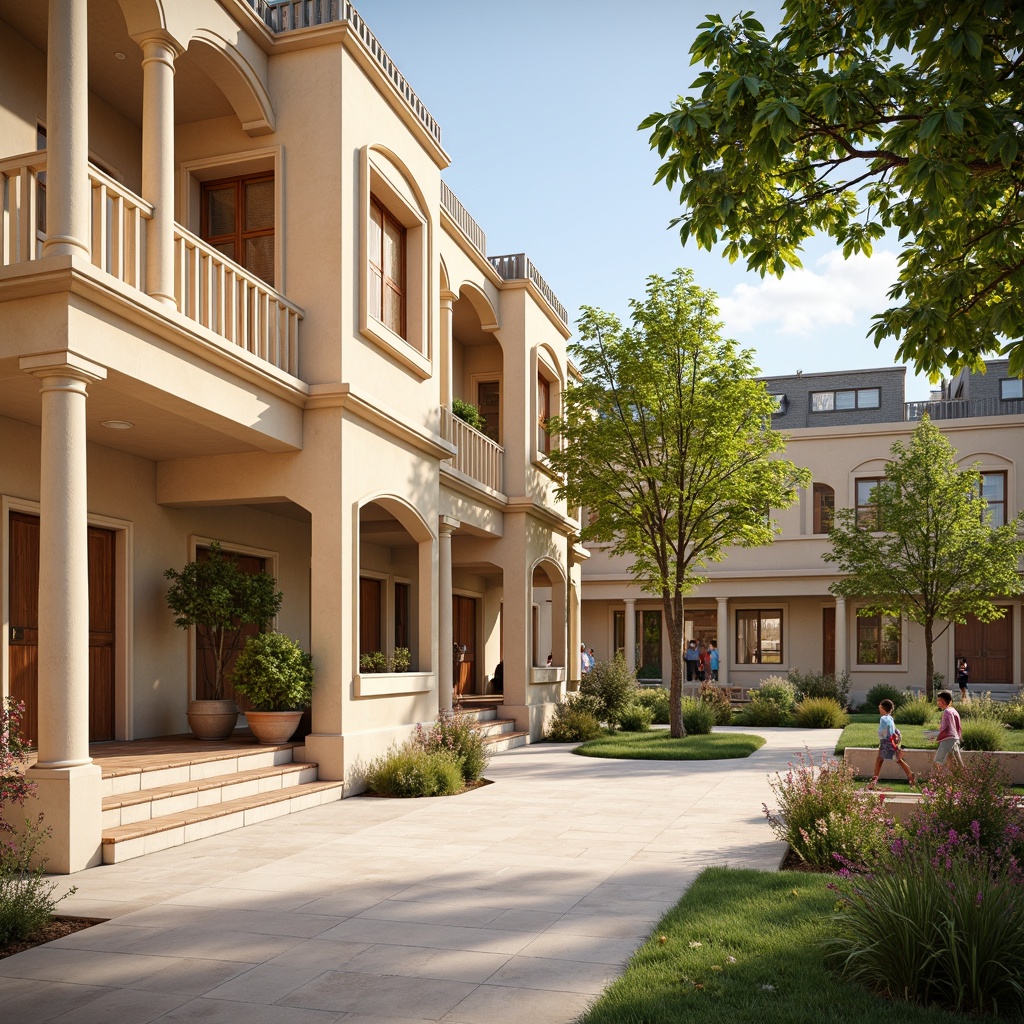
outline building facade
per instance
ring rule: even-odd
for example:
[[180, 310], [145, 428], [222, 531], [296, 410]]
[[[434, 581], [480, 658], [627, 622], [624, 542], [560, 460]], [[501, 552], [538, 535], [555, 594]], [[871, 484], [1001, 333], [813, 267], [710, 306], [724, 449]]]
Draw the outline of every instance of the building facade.
[[[487, 256], [485, 234], [441, 180], [448, 160], [437, 124], [350, 3], [246, 0], [0, 0], [0, 180], [3, 208], [0, 272], [0, 489], [2, 512], [3, 692], [26, 700], [40, 759], [32, 773], [55, 837], [50, 866], [74, 871], [98, 860], [100, 778], [88, 744], [184, 732], [186, 705], [198, 692], [194, 640], [173, 626], [162, 572], [197, 557], [213, 540], [276, 576], [285, 599], [276, 626], [313, 653], [316, 681], [307, 754], [325, 779], [342, 779], [462, 695], [487, 693], [502, 662], [505, 714], [536, 738], [564, 689], [580, 601], [578, 523], [554, 492], [546, 419], [558, 411], [567, 373], [565, 311], [526, 255]], [[362, 673], [360, 655], [410, 650], [407, 671]], [[484, 429], [473, 429], [452, 413], [459, 399], [480, 407]]]
[[[765, 379], [778, 404], [772, 425], [790, 435], [785, 457], [811, 470], [814, 479], [791, 508], [775, 513], [778, 534], [773, 544], [760, 548], [728, 550], [726, 559], [707, 568], [706, 579], [685, 601], [686, 639], [717, 641], [721, 654], [720, 682], [749, 689], [768, 675], [786, 675], [790, 670], [851, 674], [851, 699], [859, 702], [875, 683], [923, 689], [926, 664], [923, 629], [907, 621], [858, 616], [858, 602], [835, 597], [827, 589], [835, 579], [834, 567], [821, 559], [830, 549], [828, 534], [836, 507], [869, 507], [871, 489], [883, 476], [893, 442], [908, 441], [916, 423], [926, 412], [957, 451], [961, 466], [979, 465], [993, 523], [1000, 526], [1024, 508], [1024, 408], [1020, 378], [1009, 377], [1006, 361], [991, 361], [985, 374], [960, 373], [925, 402], [905, 402], [904, 368], [792, 375]], [[668, 680], [670, 663], [659, 598], [643, 593], [632, 583], [625, 560], [611, 556], [606, 547], [589, 545], [592, 557], [583, 564], [584, 596], [581, 637], [603, 658], [621, 652], [642, 678]], [[951, 684], [957, 656], [968, 657], [972, 688], [1008, 692], [1021, 685], [1021, 600], [1006, 599], [1002, 619], [950, 626], [935, 643], [936, 670]]]

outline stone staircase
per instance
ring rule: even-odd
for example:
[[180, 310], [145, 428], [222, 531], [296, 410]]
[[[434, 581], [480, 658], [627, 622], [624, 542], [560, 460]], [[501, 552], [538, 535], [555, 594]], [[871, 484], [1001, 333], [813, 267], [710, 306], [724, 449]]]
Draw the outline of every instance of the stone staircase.
[[342, 798], [343, 782], [317, 781], [317, 764], [294, 759], [305, 751], [299, 744], [263, 746], [250, 739], [231, 740], [213, 747], [180, 737], [174, 750], [171, 738], [160, 747], [160, 741], [149, 741], [150, 752], [135, 751], [117, 756], [99, 746], [94, 757], [103, 770], [103, 863], [117, 863]]
[[529, 733], [525, 731], [517, 731], [514, 720], [498, 718], [498, 705], [478, 706], [481, 702], [475, 702], [470, 699], [463, 701], [461, 706], [464, 714], [476, 721], [482, 733], [483, 742], [492, 753], [527, 745], [529, 741]]

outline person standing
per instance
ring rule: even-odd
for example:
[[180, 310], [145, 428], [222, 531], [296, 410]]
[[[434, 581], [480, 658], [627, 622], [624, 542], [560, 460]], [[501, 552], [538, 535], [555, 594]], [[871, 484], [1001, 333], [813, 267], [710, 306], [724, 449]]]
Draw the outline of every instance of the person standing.
[[699, 658], [699, 654], [695, 640], [690, 640], [684, 653], [684, 658], [686, 669], [686, 682], [691, 683], [695, 681], [696, 674]]
[[590, 662], [585, 643], [581, 643], [580, 652], [580, 664], [581, 678], [589, 673], [590, 666]]
[[895, 759], [905, 773], [908, 783], [912, 786], [916, 784], [916, 779], [911, 769], [903, 757], [901, 749], [894, 741], [894, 736], [896, 728], [892, 715], [894, 704], [890, 699], [883, 699], [878, 706], [880, 720], [878, 729], [879, 743], [879, 749], [875, 764], [872, 778], [866, 789], [872, 790], [876, 787], [883, 761]]
[[936, 751], [934, 763], [938, 765], [942, 765], [950, 754], [959, 765], [963, 767], [963, 759], [961, 755], [962, 727], [958, 711], [953, 706], [953, 697], [951, 691], [942, 691], [936, 696], [937, 703], [942, 712], [939, 730], [935, 737], [938, 741], [938, 747]]
[[702, 642], [699, 647], [698, 666], [697, 678], [699, 682], [703, 683], [709, 678], [710, 674], [709, 657], [708, 649]]
[[720, 656], [716, 640], [710, 641], [709, 660], [710, 679], [714, 682], [719, 682], [719, 672]]
[[957, 684], [960, 689], [962, 701], [967, 699], [969, 676], [968, 661], [963, 657], [958, 657], [956, 664], [956, 676]]

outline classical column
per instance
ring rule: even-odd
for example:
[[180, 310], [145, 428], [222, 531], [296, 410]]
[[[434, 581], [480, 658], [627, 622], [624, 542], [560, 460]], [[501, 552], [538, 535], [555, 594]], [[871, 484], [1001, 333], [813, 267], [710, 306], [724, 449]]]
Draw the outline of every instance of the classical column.
[[625, 657], [627, 667], [632, 671], [637, 668], [636, 647], [636, 632], [635, 599], [625, 599], [624, 637]]
[[452, 712], [454, 683], [452, 605], [453, 601], [451, 536], [460, 525], [459, 521], [442, 515], [439, 519], [439, 579], [438, 583], [439, 643], [438, 689], [439, 709], [442, 713]]
[[848, 670], [847, 628], [846, 615], [846, 601], [844, 597], [836, 597], [835, 604], [835, 670], [837, 677]]
[[453, 333], [452, 329], [453, 317], [453, 303], [457, 296], [450, 291], [442, 290], [440, 298], [440, 315], [441, 319], [440, 328], [440, 374], [441, 404], [445, 407], [450, 409], [453, 396]]
[[47, 66], [47, 229], [42, 248], [42, 256], [65, 255], [90, 256], [90, 185], [88, 175], [88, 33], [87, 4], [82, 0], [50, 0], [48, 16]]
[[53, 837], [47, 848], [51, 870], [67, 873], [99, 862], [101, 822], [100, 769], [92, 763], [89, 752], [89, 617], [86, 455], [86, 384], [106, 378], [104, 368], [67, 351], [22, 358], [20, 367], [41, 379], [40, 540], [38, 623], [38, 761], [30, 771], [47, 824], [53, 828]]
[[143, 51], [142, 195], [153, 207], [153, 216], [147, 227], [146, 252], [146, 291], [153, 297], [168, 305], [175, 305], [174, 282], [174, 64], [178, 49], [165, 36], [151, 36], [138, 40]]
[[719, 652], [719, 684], [723, 686], [728, 685], [728, 668], [730, 661], [728, 606], [728, 598], [717, 598], [717, 640]]

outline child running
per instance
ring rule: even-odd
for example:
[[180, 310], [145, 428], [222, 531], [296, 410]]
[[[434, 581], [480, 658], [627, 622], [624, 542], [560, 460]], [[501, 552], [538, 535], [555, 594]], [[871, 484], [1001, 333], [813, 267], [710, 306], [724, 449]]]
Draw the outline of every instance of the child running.
[[879, 749], [874, 768], [873, 777], [867, 787], [871, 791], [876, 788], [883, 761], [895, 759], [905, 773], [908, 783], [912, 786], [916, 785], [916, 779], [911, 769], [903, 757], [901, 749], [893, 743], [893, 736], [896, 731], [895, 723], [892, 717], [894, 706], [892, 700], [884, 699], [879, 703], [880, 720], [878, 729], [879, 741]]

